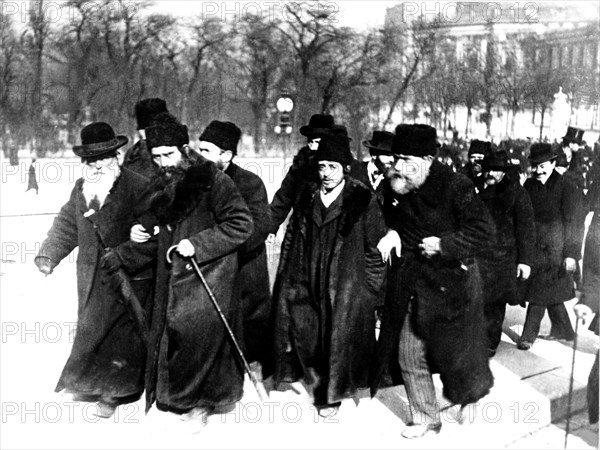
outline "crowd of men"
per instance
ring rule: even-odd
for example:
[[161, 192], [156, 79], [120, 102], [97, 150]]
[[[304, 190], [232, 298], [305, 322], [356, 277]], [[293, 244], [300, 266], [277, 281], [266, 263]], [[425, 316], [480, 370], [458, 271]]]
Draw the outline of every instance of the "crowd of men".
[[[200, 133], [198, 149], [190, 145], [189, 129], [170, 113], [164, 100], [150, 97], [134, 105], [140, 139], [125, 151], [128, 140], [104, 122], [93, 122], [81, 130], [81, 144], [73, 148], [87, 168], [54, 222], [34, 262], [46, 276], [76, 247], [80, 248], [77, 261], [78, 323], [72, 350], [56, 388], [81, 401], [97, 402], [99, 417], [111, 417], [118, 405], [137, 401], [145, 393], [147, 410], [155, 403], [159, 410], [172, 412], [201, 430], [210, 415], [230, 411], [243, 396], [244, 368], [276, 389], [287, 383], [304, 382], [321, 417], [335, 416], [343, 399], [355, 398], [362, 388], [374, 395], [380, 387], [405, 384], [413, 420], [401, 434], [408, 439], [439, 433], [442, 421], [431, 374], [440, 373], [446, 399], [460, 407], [459, 421], [467, 421], [464, 410], [488, 394], [494, 380], [488, 363], [500, 344], [506, 305], [527, 305], [527, 317], [517, 347], [526, 351], [535, 343], [546, 309], [553, 324], [549, 339], [573, 340], [574, 332], [564, 302], [575, 297], [575, 286], [583, 293], [575, 312], [585, 319], [598, 309], [600, 282], [599, 165], [589, 161], [590, 170], [582, 173], [574, 162], [583, 135], [570, 127], [560, 154], [547, 143], [534, 143], [527, 153], [532, 175], [528, 177], [522, 159], [487, 142], [474, 140], [469, 147], [469, 163], [460, 169], [443, 163], [436, 128], [420, 124], [399, 124], [393, 133], [377, 129], [362, 144], [370, 151], [369, 161], [357, 161], [351, 152], [347, 130], [330, 115], [316, 113], [299, 132], [307, 138], [270, 204], [262, 179], [234, 163], [242, 130], [231, 122], [213, 121]], [[287, 223], [273, 290], [269, 283], [265, 239]], [[597, 418], [598, 357], [589, 384], [595, 387], [595, 422]], [[586, 213], [593, 212], [581, 265]], [[571, 164], [562, 175], [556, 165], [563, 156]]]

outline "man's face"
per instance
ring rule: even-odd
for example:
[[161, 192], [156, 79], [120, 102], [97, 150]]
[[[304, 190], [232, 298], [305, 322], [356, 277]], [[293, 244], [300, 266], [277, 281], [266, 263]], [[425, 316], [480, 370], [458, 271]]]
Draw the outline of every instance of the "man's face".
[[471, 169], [472, 173], [477, 174], [481, 173], [482, 171], [482, 167], [481, 165], [484, 158], [483, 154], [474, 153], [468, 157], [471, 164]]
[[424, 182], [428, 174], [429, 163], [426, 159], [421, 157], [400, 155], [396, 161], [388, 171], [386, 175], [389, 179], [391, 189], [398, 194], [402, 195], [407, 194], [421, 186]]
[[307, 144], [310, 150], [315, 151], [318, 149], [321, 138], [319, 137], [312, 137], [314, 138], [309, 138], [308, 143], [309, 144]]
[[117, 156], [113, 155], [108, 157], [100, 159], [91, 160], [85, 160], [81, 161], [86, 165], [86, 175], [92, 178], [94, 177], [101, 176], [106, 174], [110, 171], [116, 170], [116, 166], [118, 165], [118, 161]]
[[500, 170], [490, 170], [484, 172], [485, 182], [488, 185], [496, 185], [500, 183], [504, 177], [505, 176], [505, 172]]
[[169, 176], [175, 168], [181, 164], [182, 158], [182, 154], [178, 147], [174, 146], [161, 146], [159, 147], [155, 147], [151, 150], [153, 162], [158, 166], [165, 175]]
[[532, 171], [536, 179], [544, 183], [545, 183], [554, 170], [556, 165], [555, 159], [551, 161], [548, 161], [533, 165], [532, 167]]
[[384, 173], [391, 167], [394, 162], [394, 158], [393, 155], [383, 154], [377, 154], [372, 156], [372, 159], [375, 165], [380, 172]]
[[224, 170], [231, 161], [233, 155], [230, 150], [223, 150], [212, 142], [204, 141], [200, 141], [199, 147], [199, 151], [202, 156], [207, 159], [215, 163], [220, 170]]
[[319, 175], [323, 189], [327, 192], [329, 192], [334, 189], [340, 185], [344, 178], [344, 172], [342, 164], [338, 162], [332, 161], [322, 160], [318, 162], [318, 169]]

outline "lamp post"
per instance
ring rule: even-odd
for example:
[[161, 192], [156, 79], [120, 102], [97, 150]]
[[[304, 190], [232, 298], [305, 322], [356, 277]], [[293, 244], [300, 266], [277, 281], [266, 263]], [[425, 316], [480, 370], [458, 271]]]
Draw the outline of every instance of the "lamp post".
[[284, 139], [283, 159], [285, 165], [288, 145], [293, 130], [290, 113], [293, 110], [294, 104], [291, 98], [287, 94], [283, 94], [276, 102], [276, 107], [279, 113], [279, 120], [277, 125], [275, 126], [274, 131], [276, 134], [281, 135]]

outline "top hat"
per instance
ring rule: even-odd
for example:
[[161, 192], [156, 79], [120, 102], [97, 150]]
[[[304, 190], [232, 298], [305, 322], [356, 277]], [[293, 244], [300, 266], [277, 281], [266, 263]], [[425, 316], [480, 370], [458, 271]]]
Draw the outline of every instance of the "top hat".
[[483, 170], [504, 171], [514, 166], [511, 164], [507, 150], [499, 150], [497, 151], [486, 154], [483, 160], [482, 165]]
[[81, 145], [74, 145], [73, 150], [76, 155], [84, 159], [97, 158], [104, 156], [108, 157], [111, 153], [115, 153], [117, 149], [128, 143], [129, 139], [123, 135], [116, 136], [112, 127], [108, 124], [104, 122], [92, 122], [81, 130]]
[[339, 162], [343, 166], [351, 164], [353, 159], [349, 146], [349, 142], [347, 138], [341, 135], [327, 134], [322, 136], [315, 157], [318, 162], [323, 160]]
[[491, 142], [478, 140], [472, 140], [468, 152], [468, 156], [475, 154], [480, 154], [484, 156], [491, 154], [492, 150]]
[[154, 117], [160, 113], [168, 113], [167, 106], [165, 100], [158, 98], [147, 98], [140, 101], [135, 104], [135, 114], [137, 122], [137, 129], [144, 129], [151, 125], [151, 122]]
[[299, 131], [303, 136], [309, 137], [318, 136], [330, 132], [334, 124], [334, 119], [332, 115], [324, 114], [315, 114], [311, 116], [308, 125], [302, 126]]
[[231, 122], [223, 122], [214, 120], [203, 131], [199, 138], [200, 141], [206, 141], [212, 143], [223, 150], [229, 150], [236, 154], [237, 152], [237, 147], [241, 134], [241, 129]]
[[386, 131], [375, 130], [373, 131], [371, 140], [365, 140], [362, 142], [363, 146], [368, 147], [370, 154], [381, 154], [392, 155], [392, 145], [394, 137], [393, 133]]
[[533, 143], [530, 149], [530, 154], [529, 159], [532, 164], [540, 164], [544, 162], [553, 160], [557, 158], [557, 154], [553, 152], [551, 144], [547, 143]]
[[563, 142], [567, 143], [571, 143], [572, 142], [581, 145], [582, 143], [583, 138], [584, 130], [579, 128], [568, 126], [567, 131], [565, 136], [563, 136]]
[[392, 153], [395, 155], [415, 156], [419, 157], [434, 156], [439, 146], [437, 140], [437, 134], [436, 129], [430, 126], [422, 124], [399, 124], [396, 128], [392, 144]]
[[169, 121], [150, 126], [146, 130], [146, 142], [148, 150], [157, 147], [165, 146], [169, 147], [173, 146], [177, 147], [181, 147], [189, 143], [188, 127], [177, 122], [171, 122]]

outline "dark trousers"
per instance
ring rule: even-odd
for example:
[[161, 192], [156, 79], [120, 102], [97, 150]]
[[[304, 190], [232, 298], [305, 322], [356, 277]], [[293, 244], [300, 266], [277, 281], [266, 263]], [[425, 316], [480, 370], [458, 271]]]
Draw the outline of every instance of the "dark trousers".
[[564, 303], [562, 303], [546, 306], [530, 304], [528, 306], [523, 332], [521, 336], [521, 340], [533, 343], [538, 336], [541, 323], [547, 308], [550, 319], [552, 325], [550, 334], [558, 339], [573, 340], [575, 333], [572, 326]]
[[484, 312], [486, 323], [487, 344], [489, 349], [495, 351], [500, 343], [502, 332], [502, 327], [506, 311], [506, 303], [502, 302], [489, 302], [484, 305]]
[[599, 357], [600, 353], [597, 352], [596, 358], [589, 375], [588, 381], [587, 392], [588, 412], [590, 425], [598, 422], [599, 418]]

